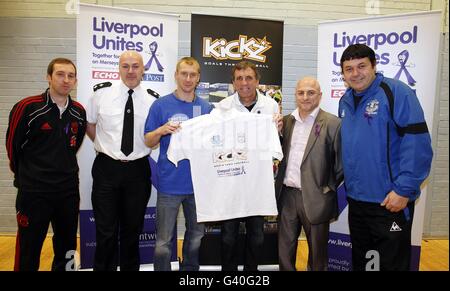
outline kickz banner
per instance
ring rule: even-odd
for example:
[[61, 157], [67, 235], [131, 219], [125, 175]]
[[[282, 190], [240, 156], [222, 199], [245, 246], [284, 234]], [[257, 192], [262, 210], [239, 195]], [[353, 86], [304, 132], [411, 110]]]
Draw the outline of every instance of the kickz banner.
[[[135, 50], [143, 56], [145, 70], [142, 84], [163, 96], [171, 92], [175, 86], [173, 75], [175, 71], [178, 54], [178, 16], [145, 11], [84, 4], [80, 4], [77, 19], [77, 56], [78, 78], [77, 99], [86, 107], [89, 99], [93, 92], [93, 85], [107, 81], [113, 83], [120, 82], [119, 67], [119, 58], [122, 52], [129, 50]], [[92, 179], [91, 170], [95, 154], [92, 142], [86, 138], [78, 154], [80, 182], [80, 234], [81, 268], [92, 268], [95, 249], [95, 223], [91, 201]], [[155, 224], [156, 188], [153, 189], [144, 220], [144, 230], [140, 237], [141, 263], [152, 263], [156, 235]], [[152, 176], [153, 186], [156, 182], [156, 162], [159, 151], [153, 151], [149, 160], [152, 170]], [[176, 240], [174, 244], [173, 260], [176, 260]]]
[[[341, 73], [340, 60], [343, 51], [351, 44], [362, 43], [371, 47], [376, 52], [377, 64], [376, 69], [387, 77], [398, 79], [409, 85], [415, 91], [424, 111], [426, 121], [431, 134], [436, 94], [436, 87], [438, 79], [438, 67], [440, 43], [440, 35], [441, 12], [437, 11], [404, 14], [326, 22], [320, 23], [318, 27], [318, 71], [317, 75], [323, 92], [321, 107], [325, 110], [336, 115], [339, 101], [346, 89]], [[329, 252], [329, 270], [351, 270], [351, 245], [347, 220], [348, 210], [344, 188], [338, 190], [339, 210], [340, 216], [330, 227]], [[411, 270], [419, 270], [420, 250], [422, 236], [427, 188], [425, 187], [416, 203], [411, 240], [412, 244]], [[393, 225], [390, 231], [399, 231], [398, 226]]]
[[200, 97], [212, 102], [218, 102], [235, 92], [231, 83], [231, 71], [233, 66], [240, 61], [249, 61], [255, 64], [261, 74], [260, 91], [272, 97], [281, 105], [283, 45], [283, 33], [284, 25], [283, 21], [264, 20], [244, 18], [192, 14], [191, 33], [191, 56], [199, 61], [201, 68], [201, 79], [196, 92]]
[[[255, 64], [261, 76], [258, 89], [262, 93], [274, 99], [279, 105], [281, 113], [282, 95], [283, 34], [284, 30], [284, 21], [268, 20], [245, 18], [192, 14], [191, 33], [191, 56], [199, 61], [201, 69], [201, 78], [196, 90], [196, 95], [212, 103], [219, 102], [234, 93], [231, 74], [233, 66], [242, 61], [249, 61]], [[219, 237], [221, 224], [207, 223], [205, 241], [200, 250], [200, 264], [220, 265], [220, 242]], [[265, 237], [264, 256], [260, 259], [265, 264], [278, 264], [278, 258], [276, 234], [277, 230], [276, 216], [267, 216], [264, 226]], [[236, 168], [234, 174], [243, 172], [244, 168]], [[240, 247], [239, 252], [243, 253], [243, 243], [239, 243]], [[231, 173], [222, 172], [221, 175], [230, 175]], [[240, 241], [244, 238], [241, 234]], [[243, 232], [244, 228], [239, 231]]]

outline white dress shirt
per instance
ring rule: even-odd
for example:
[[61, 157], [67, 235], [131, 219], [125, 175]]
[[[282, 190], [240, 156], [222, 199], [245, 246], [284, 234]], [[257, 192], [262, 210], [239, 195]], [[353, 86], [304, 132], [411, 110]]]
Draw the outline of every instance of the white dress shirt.
[[95, 150], [105, 154], [114, 159], [119, 160], [135, 160], [143, 157], [149, 154], [151, 150], [144, 144], [144, 125], [151, 105], [156, 99], [147, 93], [146, 88], [141, 85], [133, 89], [134, 91], [132, 95], [134, 112], [134, 137], [133, 152], [126, 157], [121, 151], [121, 145], [125, 105], [127, 101], [129, 88], [121, 81], [113, 86], [100, 89], [94, 92], [88, 103], [87, 110], [87, 117], [88, 123], [96, 124], [96, 133], [94, 143]]
[[287, 186], [296, 188], [301, 189], [301, 173], [300, 169], [303, 158], [310, 133], [313, 127], [314, 123], [319, 111], [319, 107], [316, 107], [303, 121], [301, 118], [298, 111], [298, 108], [293, 111], [291, 115], [294, 116], [295, 120], [294, 128], [292, 134], [290, 147], [287, 164], [285, 177], [283, 183]]

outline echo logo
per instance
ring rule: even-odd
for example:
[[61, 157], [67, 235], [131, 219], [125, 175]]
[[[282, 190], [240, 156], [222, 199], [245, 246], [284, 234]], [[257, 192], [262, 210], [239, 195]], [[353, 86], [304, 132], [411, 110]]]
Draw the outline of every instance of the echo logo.
[[120, 76], [118, 72], [102, 71], [92, 71], [92, 78], [95, 79], [102, 79], [117, 80], [121, 77]]
[[341, 98], [344, 94], [346, 90], [347, 89], [332, 89], [331, 92], [331, 98]]

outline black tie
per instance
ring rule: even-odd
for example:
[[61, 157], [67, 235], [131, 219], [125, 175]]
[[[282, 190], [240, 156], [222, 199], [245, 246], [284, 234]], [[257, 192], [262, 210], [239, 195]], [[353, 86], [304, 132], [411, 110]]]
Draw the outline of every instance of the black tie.
[[128, 99], [126, 103], [124, 114], [123, 129], [121, 145], [121, 150], [127, 157], [133, 150], [133, 141], [134, 121], [134, 117], [133, 104], [132, 95], [134, 91], [131, 88], [128, 92], [129, 94]]

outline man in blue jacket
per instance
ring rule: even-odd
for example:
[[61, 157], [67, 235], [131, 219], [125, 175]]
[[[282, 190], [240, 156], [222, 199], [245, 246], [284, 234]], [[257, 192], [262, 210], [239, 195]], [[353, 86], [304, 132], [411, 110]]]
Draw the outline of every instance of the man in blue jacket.
[[414, 91], [405, 84], [398, 80], [387, 78], [376, 72], [376, 60], [374, 50], [363, 44], [355, 44], [346, 48], [342, 55], [340, 64], [344, 78], [349, 87], [339, 103], [339, 115], [342, 119], [342, 155], [346, 188], [349, 205], [349, 225], [352, 244], [352, 256], [353, 270], [365, 270], [370, 259], [365, 259], [368, 251], [375, 250], [379, 253], [380, 263], [375, 269], [384, 270], [409, 270], [411, 251], [411, 229], [413, 218], [415, 200], [420, 196], [420, 186], [427, 177], [430, 171], [432, 156], [431, 140], [421, 106]]

